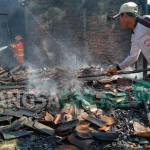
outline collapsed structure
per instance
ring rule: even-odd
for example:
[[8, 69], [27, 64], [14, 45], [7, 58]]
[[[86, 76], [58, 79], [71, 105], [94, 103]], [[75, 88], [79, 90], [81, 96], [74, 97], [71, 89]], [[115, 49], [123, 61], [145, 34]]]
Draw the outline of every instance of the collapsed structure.
[[[77, 77], [77, 75], [88, 75], [85, 73], [98, 73], [99, 69], [92, 67], [82, 70], [76, 74], [75, 74], [67, 68], [59, 68], [34, 70], [30, 68], [27, 70], [21, 70], [17, 71], [16, 69], [2, 71], [0, 77], [1, 88], [0, 99], [1, 97], [0, 106], [0, 122], [4, 125], [0, 126], [1, 140], [7, 140], [29, 135], [35, 132], [56, 137], [56, 141], [61, 143], [65, 140], [68, 140], [72, 144], [80, 148], [84, 148], [88, 149], [93, 142], [98, 140], [110, 143], [117, 146], [123, 146], [128, 145], [129, 147], [134, 143], [140, 145], [144, 144], [145, 148], [149, 148], [149, 143], [150, 133], [149, 126], [150, 122], [149, 103], [149, 85], [148, 81], [133, 80], [128, 78], [122, 77], [115, 79], [101, 79], [97, 80], [87, 79], [77, 79], [70, 84], [68, 81], [73, 77]], [[29, 84], [29, 75], [32, 82]], [[64, 88], [68, 83], [68, 86], [65, 90]], [[45, 86], [39, 86], [41, 84], [45, 84]], [[35, 82], [39, 87], [35, 86]], [[78, 85], [78, 87], [74, 86]]]

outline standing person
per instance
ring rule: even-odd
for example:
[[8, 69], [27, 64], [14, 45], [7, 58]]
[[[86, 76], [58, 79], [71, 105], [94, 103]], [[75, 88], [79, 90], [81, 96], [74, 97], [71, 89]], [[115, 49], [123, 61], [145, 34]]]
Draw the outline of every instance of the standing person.
[[16, 42], [12, 44], [11, 44], [8, 46], [14, 50], [14, 56], [16, 59], [17, 65], [22, 66], [24, 65], [24, 47], [23, 38], [19, 35], [15, 37]]
[[150, 61], [150, 15], [140, 16], [138, 18], [138, 5], [133, 2], [129, 2], [125, 3], [121, 6], [118, 14], [113, 17], [114, 18], [119, 17], [122, 28], [129, 28], [133, 29], [132, 32], [131, 40], [131, 44], [130, 55], [122, 62], [116, 66], [112, 68], [109, 69], [106, 74], [108, 76], [112, 76], [111, 72], [112, 73], [114, 73], [120, 70], [132, 65], [135, 61], [136, 62], [139, 56], [139, 55], [141, 51], [149, 63]]

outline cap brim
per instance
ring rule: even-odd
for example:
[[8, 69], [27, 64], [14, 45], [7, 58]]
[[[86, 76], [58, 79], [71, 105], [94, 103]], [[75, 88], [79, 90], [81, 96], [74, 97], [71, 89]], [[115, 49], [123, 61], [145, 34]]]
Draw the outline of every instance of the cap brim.
[[119, 16], [121, 14], [119, 13], [116, 15], [112, 17], [115, 18]]

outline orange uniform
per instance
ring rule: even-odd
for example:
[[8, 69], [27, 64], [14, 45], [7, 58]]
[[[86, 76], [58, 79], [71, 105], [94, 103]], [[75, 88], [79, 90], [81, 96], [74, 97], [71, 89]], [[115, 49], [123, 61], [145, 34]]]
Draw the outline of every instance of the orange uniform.
[[14, 56], [16, 57], [17, 65], [23, 66], [24, 62], [24, 43], [20, 41], [13, 44], [8, 45], [14, 50]]

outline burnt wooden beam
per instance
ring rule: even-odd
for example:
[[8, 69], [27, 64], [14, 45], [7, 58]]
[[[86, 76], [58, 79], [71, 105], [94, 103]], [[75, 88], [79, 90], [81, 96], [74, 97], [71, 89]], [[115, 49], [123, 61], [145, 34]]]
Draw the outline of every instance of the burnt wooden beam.
[[19, 89], [26, 88], [28, 86], [22, 85], [10, 86], [1, 85], [0, 88], [0, 90], [5, 89]]
[[[150, 71], [150, 68], [145, 68], [147, 69], [141, 69], [130, 71], [119, 71], [115, 73], [112, 73], [112, 75], [116, 75], [127, 74], [137, 73], [146, 71]], [[106, 76], [106, 73], [102, 73], [100, 74], [92, 74], [86, 75], [78, 76], [78, 78], [82, 78], [95, 77]]]

